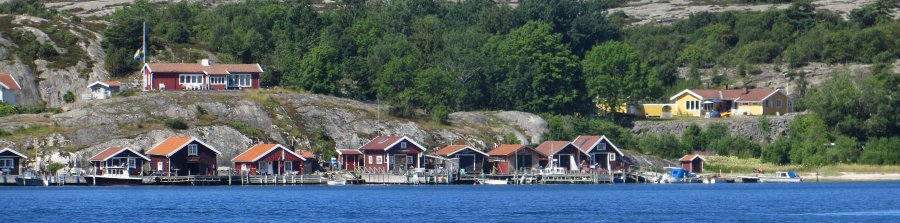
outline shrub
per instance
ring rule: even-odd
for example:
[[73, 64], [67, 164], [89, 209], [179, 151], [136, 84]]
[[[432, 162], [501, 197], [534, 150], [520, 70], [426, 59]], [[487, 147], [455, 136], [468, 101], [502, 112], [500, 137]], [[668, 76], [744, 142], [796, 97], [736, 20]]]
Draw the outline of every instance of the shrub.
[[118, 96], [125, 97], [129, 97], [134, 95], [138, 92], [134, 89], [126, 89], [124, 90], [119, 92], [118, 95]]
[[267, 134], [263, 131], [259, 129], [238, 121], [227, 121], [226, 124], [246, 136], [258, 139], [259, 140], [263, 140], [268, 139], [268, 138]]
[[71, 91], [67, 91], [63, 96], [63, 100], [67, 103], [71, 103], [75, 101], [75, 95]]
[[184, 130], [188, 128], [188, 125], [183, 119], [179, 118], [175, 118], [173, 119], [165, 119], [163, 122], [164, 125], [172, 129], [177, 130]]
[[0, 117], [2, 117], [15, 114], [17, 113], [17, 111], [15, 107], [9, 104], [5, 103], [0, 103]]
[[48, 165], [47, 168], [50, 173], [54, 174], [59, 170], [64, 168], [65, 166], [65, 165], [61, 163], [57, 163], [55, 162]]

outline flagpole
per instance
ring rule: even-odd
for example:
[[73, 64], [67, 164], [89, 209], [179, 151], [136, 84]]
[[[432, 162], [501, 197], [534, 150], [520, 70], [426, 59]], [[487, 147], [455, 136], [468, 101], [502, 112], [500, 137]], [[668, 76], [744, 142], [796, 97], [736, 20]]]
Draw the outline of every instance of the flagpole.
[[144, 21], [142, 31], [143, 31], [142, 40], [142, 49], [141, 47], [142, 59], [143, 65], [142, 66], [146, 64], [146, 49], [147, 51], [146, 44], [146, 21]]

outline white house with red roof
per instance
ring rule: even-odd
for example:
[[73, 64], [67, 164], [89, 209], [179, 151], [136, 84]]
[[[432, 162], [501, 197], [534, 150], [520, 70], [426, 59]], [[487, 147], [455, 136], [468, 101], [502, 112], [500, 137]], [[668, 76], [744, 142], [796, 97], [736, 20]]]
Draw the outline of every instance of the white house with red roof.
[[208, 59], [204, 59], [199, 63], [148, 63], [144, 65], [142, 69], [143, 79], [142, 89], [145, 91], [157, 90], [162, 91], [166, 90], [171, 91], [194, 90], [230, 90], [259, 89], [259, 84], [260, 74], [264, 72], [262, 68], [259, 64], [212, 64]]
[[104, 99], [111, 98], [112, 94], [120, 92], [121, 88], [121, 83], [117, 81], [97, 81], [87, 86], [91, 92], [91, 98], [96, 99]]
[[16, 105], [16, 96], [17, 92], [21, 89], [21, 86], [15, 78], [10, 74], [0, 74], [0, 102], [7, 103], [7, 104]]
[[424, 156], [425, 148], [406, 136], [380, 136], [357, 148], [363, 154], [364, 166], [367, 172], [376, 172], [405, 171], [411, 168], [421, 168]]

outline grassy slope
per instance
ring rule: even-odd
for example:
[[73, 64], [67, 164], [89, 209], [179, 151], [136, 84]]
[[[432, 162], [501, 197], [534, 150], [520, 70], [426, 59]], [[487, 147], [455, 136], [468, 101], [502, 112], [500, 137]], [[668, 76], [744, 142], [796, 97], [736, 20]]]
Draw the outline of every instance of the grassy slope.
[[[721, 171], [723, 173], [753, 173], [754, 168], [763, 168], [767, 173], [779, 171], [816, 172], [816, 166], [794, 165], [779, 165], [763, 162], [759, 159], [755, 158], [743, 159], [735, 157], [717, 156], [706, 156], [706, 161], [704, 164], [704, 171], [712, 173]], [[867, 173], [900, 173], [900, 165], [872, 165], [850, 164], [834, 164], [819, 167], [818, 172], [824, 175], [836, 175], [842, 172]]]

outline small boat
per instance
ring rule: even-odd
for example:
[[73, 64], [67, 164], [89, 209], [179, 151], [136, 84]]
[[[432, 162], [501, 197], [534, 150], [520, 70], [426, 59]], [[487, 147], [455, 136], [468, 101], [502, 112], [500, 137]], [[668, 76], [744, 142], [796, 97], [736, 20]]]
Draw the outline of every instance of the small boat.
[[698, 183], [703, 182], [696, 175], [682, 168], [670, 167], [665, 168], [669, 170], [669, 174], [666, 174], [661, 181], [663, 183]]
[[487, 185], [504, 185], [508, 184], [508, 180], [487, 179], [486, 179], [485, 179], [480, 183]]
[[802, 182], [802, 179], [792, 171], [788, 171], [790, 172], [776, 172], [774, 176], [760, 176], [759, 178], [759, 182], [764, 183], [797, 183]]
[[706, 184], [729, 183], [733, 183], [736, 181], [733, 179], [716, 176], [714, 177], [708, 177], [703, 179], [703, 183]]
[[19, 177], [15, 178], [16, 184], [19, 186], [47, 186], [49, 185], [47, 181], [47, 180], [42, 177], [38, 176], [36, 176], [33, 172], [27, 171], [25, 174]]
[[119, 175], [91, 175], [85, 177], [86, 181], [87, 181], [88, 185], [109, 186], [137, 185], [141, 185], [144, 181], [142, 177], [135, 176]]
[[326, 182], [327, 185], [334, 186], [345, 185], [347, 184], [347, 180], [341, 179], [339, 180], [330, 180]]

